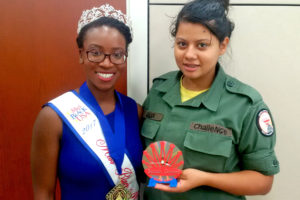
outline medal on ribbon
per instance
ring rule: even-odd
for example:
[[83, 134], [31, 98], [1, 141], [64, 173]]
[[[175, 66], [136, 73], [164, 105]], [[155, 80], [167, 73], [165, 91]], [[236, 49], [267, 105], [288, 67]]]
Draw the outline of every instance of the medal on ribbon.
[[117, 185], [111, 190], [107, 193], [106, 198], [108, 200], [129, 200], [131, 196], [131, 195], [130, 191], [121, 183], [120, 183]]
[[156, 183], [163, 183], [168, 184], [172, 187], [177, 187], [177, 179], [182, 172], [184, 162], [182, 152], [177, 148], [175, 144], [165, 141], [159, 141], [150, 144], [143, 153], [142, 163], [144, 168], [144, 171], [149, 178], [150, 178], [148, 186], [151, 187], [155, 187]]

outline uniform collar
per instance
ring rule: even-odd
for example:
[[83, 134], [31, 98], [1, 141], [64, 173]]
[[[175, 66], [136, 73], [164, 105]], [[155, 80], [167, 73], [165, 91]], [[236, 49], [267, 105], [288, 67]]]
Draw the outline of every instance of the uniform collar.
[[177, 71], [175, 74], [175, 76], [170, 76], [165, 78], [167, 79], [161, 84], [155, 88], [157, 90], [163, 93], [165, 93], [162, 97], [162, 99], [170, 105], [170, 106], [181, 105], [180, 86], [180, 78], [182, 75], [181, 71]]
[[176, 76], [170, 76], [165, 78], [166, 80], [154, 89], [166, 94], [162, 95], [162, 99], [172, 107], [176, 106], [174, 105], [185, 106], [198, 107], [202, 104], [207, 108], [212, 111], [216, 111], [218, 107], [220, 100], [222, 92], [224, 89], [224, 83], [226, 79], [226, 75], [224, 71], [221, 66], [217, 63], [216, 71], [217, 73], [213, 82], [210, 89], [206, 92], [205, 92], [194, 98], [183, 103], [181, 102], [180, 89], [180, 76], [181, 78], [183, 72], [179, 71], [174, 75]]
[[217, 73], [214, 80], [212, 85], [211, 86], [211, 87], [203, 98], [203, 104], [209, 109], [213, 111], [216, 111], [219, 105], [221, 97], [222, 94], [225, 89], [224, 86], [226, 79], [226, 75], [224, 71], [220, 65], [219, 66], [219, 62], [216, 67], [216, 71]]

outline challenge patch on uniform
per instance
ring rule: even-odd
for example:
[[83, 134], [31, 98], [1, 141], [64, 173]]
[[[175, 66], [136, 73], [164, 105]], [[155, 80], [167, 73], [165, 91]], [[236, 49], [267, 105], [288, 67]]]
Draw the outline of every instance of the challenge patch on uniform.
[[274, 127], [273, 126], [270, 114], [269, 114], [268, 110], [264, 109], [260, 111], [259, 112], [257, 116], [257, 125], [260, 132], [265, 136], [269, 136], [273, 135], [274, 131]]
[[220, 125], [212, 124], [204, 124], [193, 122], [190, 125], [190, 129], [192, 130], [196, 130], [204, 132], [209, 132], [218, 134], [226, 136], [232, 136], [232, 130], [221, 126]]
[[145, 118], [151, 119], [157, 121], [161, 121], [163, 118], [163, 114], [149, 111], [144, 111], [143, 116]]

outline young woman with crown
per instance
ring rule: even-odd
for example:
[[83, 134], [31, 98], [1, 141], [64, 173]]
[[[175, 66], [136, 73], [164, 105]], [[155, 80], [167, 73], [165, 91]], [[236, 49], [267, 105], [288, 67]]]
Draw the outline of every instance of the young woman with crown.
[[177, 188], [164, 184], [156, 184], [154, 188], [146, 187], [144, 199], [154, 200], [158, 199], [169, 200], [237, 200], [245, 199], [245, 195], [254, 195], [265, 194], [270, 191], [273, 180], [273, 175], [279, 172], [279, 165], [274, 150], [276, 138], [275, 130], [269, 109], [258, 92], [253, 88], [226, 74], [218, 61], [219, 57], [225, 53], [233, 29], [233, 25], [227, 16], [228, 12], [229, 0], [194, 0], [186, 4], [178, 14], [171, 32], [175, 39], [174, 46], [175, 59], [179, 70], [167, 73], [155, 79], [152, 87], [143, 105], [145, 118], [141, 132], [147, 146], [152, 142], [164, 140], [175, 144], [182, 152], [184, 160], [184, 169], [178, 180]]
[[122, 74], [126, 66], [127, 53], [128, 47], [132, 40], [129, 21], [123, 13], [106, 4], [99, 7], [84, 11], [78, 23], [78, 30], [77, 43], [80, 54], [80, 60], [86, 75], [86, 82], [79, 88], [66, 93], [50, 101], [43, 107], [36, 120], [33, 131], [31, 158], [34, 195], [34, 199], [55, 199], [56, 181], [58, 176], [61, 189], [61, 199], [98, 199], [138, 199], [139, 188], [136, 176], [141, 168], [142, 147], [139, 135], [139, 118], [141, 114], [141, 109], [134, 100], [119, 93], [115, 89], [115, 83]]

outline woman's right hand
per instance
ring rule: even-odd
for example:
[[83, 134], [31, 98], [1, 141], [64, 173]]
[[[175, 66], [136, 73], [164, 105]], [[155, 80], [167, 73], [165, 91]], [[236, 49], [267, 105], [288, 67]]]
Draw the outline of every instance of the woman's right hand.
[[188, 168], [190, 169], [184, 169], [178, 179], [178, 183], [176, 187], [170, 187], [169, 185], [165, 184], [156, 184], [155, 188], [166, 192], [176, 192], [180, 193], [188, 191], [196, 187], [198, 187], [204, 185], [205, 185], [205, 183], [207, 172], [202, 171], [200, 170], [194, 169]]
[[179, 178], [177, 186], [173, 188], [168, 185], [164, 184], [156, 184], [155, 188], [163, 191], [170, 192], [185, 192], [197, 187], [205, 185], [216, 188], [235, 195], [262, 195], [267, 194], [270, 190], [272, 186], [273, 180], [273, 176], [264, 175], [259, 172], [251, 170], [245, 170], [236, 172], [226, 173], [217, 173], [205, 172], [200, 170], [194, 169], [185, 169]]

